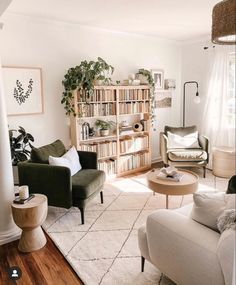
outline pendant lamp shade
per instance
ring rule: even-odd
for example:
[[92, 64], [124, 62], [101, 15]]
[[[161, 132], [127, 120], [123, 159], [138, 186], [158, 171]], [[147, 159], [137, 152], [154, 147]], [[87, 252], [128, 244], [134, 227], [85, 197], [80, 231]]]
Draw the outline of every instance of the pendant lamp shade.
[[212, 16], [212, 42], [216, 44], [222, 44], [227, 45], [236, 44], [236, 0], [225, 0], [216, 4], [213, 9]]

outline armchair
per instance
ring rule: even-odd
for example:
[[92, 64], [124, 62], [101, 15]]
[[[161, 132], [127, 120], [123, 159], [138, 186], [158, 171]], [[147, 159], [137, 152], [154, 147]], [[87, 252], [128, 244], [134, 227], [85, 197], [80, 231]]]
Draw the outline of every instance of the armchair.
[[209, 142], [208, 138], [202, 135], [198, 134], [198, 141], [200, 148], [192, 147], [194, 148], [173, 148], [169, 147], [168, 135], [167, 132], [181, 136], [185, 136], [197, 131], [197, 126], [183, 127], [177, 128], [173, 127], [165, 126], [164, 132], [160, 132], [160, 154], [165, 166], [170, 165], [182, 167], [203, 167], [203, 173], [204, 179], [206, 172], [206, 166], [209, 160]]
[[103, 171], [97, 170], [97, 154], [93, 152], [78, 151], [79, 156], [82, 169], [74, 175], [72, 177], [69, 168], [61, 166], [53, 166], [48, 164], [48, 159], [49, 155], [56, 156], [61, 156], [67, 151], [61, 141], [58, 140], [53, 143], [37, 149], [33, 149], [31, 153], [31, 159], [25, 162], [18, 163], [19, 179], [19, 185], [28, 185], [30, 193], [40, 193], [46, 195], [48, 198], [48, 205], [66, 208], [73, 206], [80, 208], [82, 225], [84, 223], [84, 209], [88, 202], [96, 195], [100, 192], [101, 199], [101, 203], [103, 203], [103, 194], [102, 190], [105, 179], [105, 174]]

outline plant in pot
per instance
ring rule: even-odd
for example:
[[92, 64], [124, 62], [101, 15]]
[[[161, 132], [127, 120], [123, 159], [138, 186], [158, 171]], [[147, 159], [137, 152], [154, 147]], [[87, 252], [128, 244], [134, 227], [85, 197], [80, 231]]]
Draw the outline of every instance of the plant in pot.
[[112, 127], [115, 123], [111, 121], [107, 121], [99, 120], [99, 119], [95, 122], [95, 126], [99, 129], [100, 133], [100, 136], [108, 136], [109, 134], [109, 132]]
[[63, 97], [62, 95], [61, 103], [64, 104], [64, 108], [66, 112], [66, 116], [71, 114], [76, 115], [74, 106], [73, 101], [73, 91], [75, 90], [82, 91], [83, 96], [82, 100], [88, 102], [91, 97], [94, 93], [94, 87], [96, 84], [100, 85], [102, 84], [107, 85], [111, 83], [111, 76], [115, 69], [104, 60], [100, 57], [98, 57], [97, 61], [82, 61], [79, 65], [69, 69], [65, 75], [62, 83], [64, 87]]
[[23, 127], [19, 126], [19, 130], [10, 129], [9, 132], [10, 147], [13, 170], [14, 182], [16, 184], [18, 184], [18, 173], [17, 164], [28, 159], [30, 154], [30, 149], [33, 148], [31, 142], [34, 142], [34, 137], [29, 133], [27, 133]]

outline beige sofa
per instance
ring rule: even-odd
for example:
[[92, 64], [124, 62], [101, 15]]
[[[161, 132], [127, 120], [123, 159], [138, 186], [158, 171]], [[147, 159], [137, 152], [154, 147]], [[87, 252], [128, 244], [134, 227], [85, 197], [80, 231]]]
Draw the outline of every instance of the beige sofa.
[[146, 226], [139, 228], [138, 235], [138, 240], [142, 258], [142, 266], [144, 263], [145, 259], [155, 265], [158, 269], [172, 280], [179, 285], [233, 285], [232, 280], [233, 276], [233, 266], [235, 255], [235, 231], [230, 229], [223, 232], [221, 235], [205, 226], [193, 220], [189, 217], [192, 205], [187, 206], [176, 210], [170, 210], [162, 209], [155, 212], [148, 216]]

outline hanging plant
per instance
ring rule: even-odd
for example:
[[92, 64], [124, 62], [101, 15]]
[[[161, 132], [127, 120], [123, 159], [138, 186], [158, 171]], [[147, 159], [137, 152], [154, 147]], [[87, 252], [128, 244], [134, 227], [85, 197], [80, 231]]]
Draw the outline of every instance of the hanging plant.
[[85, 102], [93, 96], [94, 92], [94, 86], [97, 81], [101, 81], [103, 85], [107, 85], [111, 84], [111, 76], [114, 72], [114, 68], [103, 60], [101, 57], [98, 57], [97, 61], [82, 61], [80, 65], [69, 69], [65, 75], [62, 83], [64, 87], [63, 97], [62, 95], [61, 103], [64, 104], [64, 108], [66, 111], [66, 116], [71, 114], [76, 115], [73, 102], [73, 91], [76, 90], [82, 91], [85, 96]]
[[153, 125], [154, 117], [154, 98], [155, 100], [154, 96], [155, 88], [154, 80], [152, 74], [149, 70], [145, 69], [141, 68], [143, 69], [139, 69], [137, 74], [143, 75], [147, 80], [148, 84], [150, 88], [150, 96], [151, 112], [151, 117], [152, 123]]

